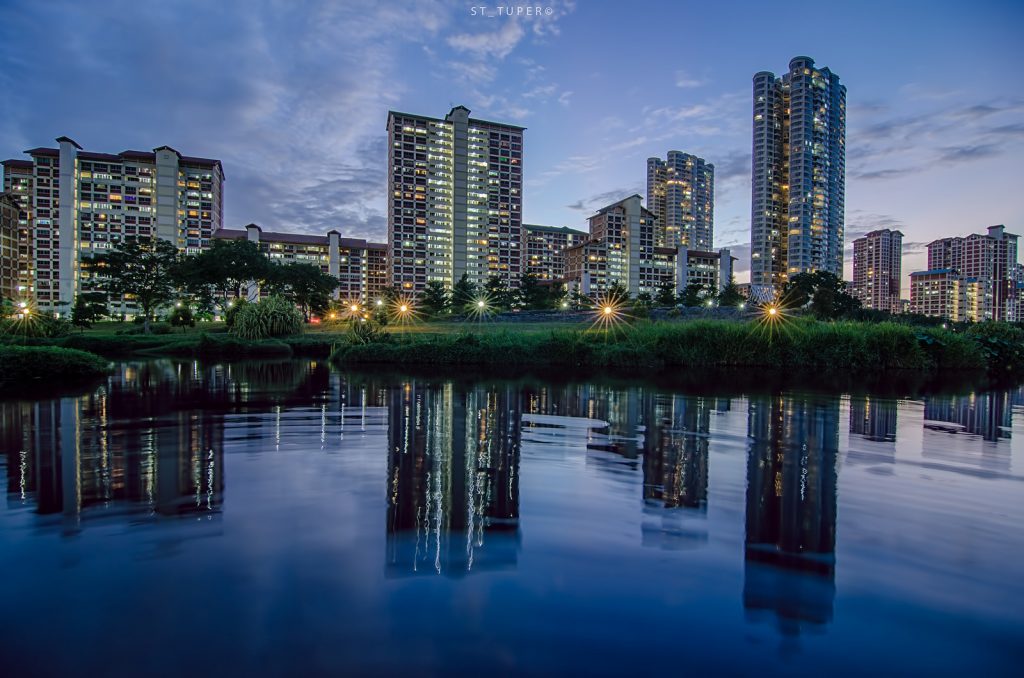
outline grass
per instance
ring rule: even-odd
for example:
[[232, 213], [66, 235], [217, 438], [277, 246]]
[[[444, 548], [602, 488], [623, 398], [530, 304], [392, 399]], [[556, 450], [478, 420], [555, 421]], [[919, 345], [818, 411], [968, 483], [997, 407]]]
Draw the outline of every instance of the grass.
[[28, 390], [34, 385], [52, 384], [55, 380], [63, 383], [78, 382], [99, 377], [109, 372], [109, 363], [98, 356], [84, 351], [48, 346], [0, 346], [0, 385], [7, 387], [15, 384], [19, 390]]
[[777, 332], [770, 332], [757, 322], [738, 322], [718, 320], [696, 320], [684, 322], [646, 322], [607, 331], [572, 329], [523, 330], [506, 326], [496, 331], [405, 334], [367, 343], [341, 343], [331, 357], [337, 364], [449, 365], [579, 367], [635, 369], [684, 368], [775, 368], [823, 371], [883, 372], [889, 370], [983, 370], [992, 366], [992, 356], [972, 337], [939, 329], [923, 329], [891, 323], [821, 322], [810, 320], [790, 320]]

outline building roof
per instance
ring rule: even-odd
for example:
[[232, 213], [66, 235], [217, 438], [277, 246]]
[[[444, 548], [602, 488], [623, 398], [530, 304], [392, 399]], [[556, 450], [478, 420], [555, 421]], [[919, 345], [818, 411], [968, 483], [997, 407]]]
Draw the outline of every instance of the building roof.
[[[105, 162], [121, 162], [125, 160], [155, 162], [155, 152], [164, 149], [172, 150], [178, 155], [180, 164], [189, 166], [204, 167], [219, 167], [223, 176], [223, 166], [220, 160], [193, 156], [185, 156], [168, 146], [162, 146], [150, 151], [126, 150], [116, 154], [103, 153], [88, 151], [79, 151], [78, 155], [80, 159]], [[43, 147], [38, 147], [24, 151], [27, 154], [32, 156], [59, 157], [59, 149]], [[82, 148], [76, 144], [76, 148]], [[11, 161], [5, 161], [5, 165]]]
[[951, 274], [955, 272], [954, 269], [948, 268], [941, 269], [934, 269], [923, 271], [918, 271], [910, 273], [911, 276], [935, 275], [940, 274]]
[[535, 224], [529, 224], [523, 223], [522, 227], [529, 230], [536, 231], [558, 233], [563, 233], [573, 235], [588, 236], [589, 232], [562, 226], [551, 226]]
[[[388, 110], [388, 118], [394, 115], [419, 119], [436, 122], [451, 122], [445, 118], [441, 118], [393, 110]], [[469, 122], [486, 125], [495, 126], [506, 127], [519, 130], [524, 130], [527, 128], [508, 123], [490, 121], [474, 118], [469, 118]], [[463, 109], [469, 112], [469, 109], [464, 106], [457, 106], [452, 109], [453, 111], [459, 108]]]
[[0, 162], [3, 166], [11, 168], [27, 169], [31, 170], [33, 166], [31, 161], [19, 159], [8, 159]]
[[[243, 229], [233, 229], [221, 228], [213, 233], [213, 238], [231, 240], [248, 238], [248, 228], [255, 228], [260, 231], [259, 242], [275, 242], [295, 244], [329, 245], [329, 235], [320, 236], [312, 234], [264, 231], [258, 224], [249, 224]], [[339, 245], [351, 248], [362, 248], [383, 250], [387, 248], [387, 244], [369, 242], [363, 239], [339, 237]], [[335, 229], [328, 233], [338, 233]]]

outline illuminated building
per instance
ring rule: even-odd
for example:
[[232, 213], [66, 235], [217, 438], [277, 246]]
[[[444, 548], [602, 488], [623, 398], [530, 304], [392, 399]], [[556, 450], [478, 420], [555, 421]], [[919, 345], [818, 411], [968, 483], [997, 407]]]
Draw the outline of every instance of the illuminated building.
[[458, 105], [442, 119], [388, 111], [388, 240], [392, 285], [408, 292], [421, 292], [429, 281], [440, 282], [449, 289], [465, 274], [474, 285], [482, 286], [490, 276], [497, 276], [511, 287], [517, 287], [522, 273], [522, 168], [524, 127], [469, 118], [470, 110]]
[[566, 276], [566, 250], [589, 239], [589, 233], [564, 227], [545, 226], [532, 224], [523, 224], [524, 256], [523, 275], [532, 274], [542, 281], [562, 281]]
[[853, 279], [850, 287], [852, 295], [861, 301], [862, 307], [894, 313], [900, 312], [902, 242], [903, 234], [897, 230], [884, 229], [871, 232], [853, 242]]
[[[150, 151], [125, 151], [115, 154], [88, 152], [68, 137], [59, 137], [58, 148], [36, 148], [26, 151], [32, 164], [28, 218], [34, 231], [32, 245], [34, 292], [40, 310], [61, 315], [69, 314], [77, 292], [96, 290], [89, 272], [81, 266], [83, 259], [102, 253], [126, 237], [159, 238], [172, 243], [182, 252], [199, 253], [222, 223], [223, 170], [219, 160], [186, 156], [165, 145]], [[4, 184], [23, 180], [26, 169], [16, 162], [4, 162]], [[132, 310], [131, 303], [121, 303], [122, 310]]]
[[10, 195], [17, 201], [19, 209], [18, 216], [18, 229], [16, 237], [18, 252], [18, 279], [15, 288], [15, 298], [34, 298], [34, 288], [35, 282], [33, 249], [32, 208], [34, 177], [34, 167], [32, 161], [13, 159], [3, 161], [3, 179], [2, 192]]
[[675, 248], [682, 245], [697, 250], [710, 250], [713, 246], [714, 179], [714, 166], [699, 157], [678, 151], [668, 151], [666, 160], [654, 157], [647, 159], [647, 206], [658, 218], [656, 245], [663, 247]]
[[17, 197], [10, 193], [0, 193], [0, 298], [15, 300], [22, 296], [19, 292], [20, 280], [20, 259], [19, 252], [20, 238], [20, 205]]
[[955, 322], [984, 320], [985, 309], [989, 306], [987, 287], [975, 278], [966, 278], [953, 269], [945, 268], [910, 273], [911, 285], [910, 312], [923, 315], [944, 318]]
[[977, 311], [961, 311], [959, 319], [950, 314], [948, 308], [943, 309], [945, 313], [934, 312], [933, 303], [914, 304], [912, 287], [912, 305], [916, 312], [926, 312], [918, 309], [927, 308], [927, 314], [955, 319], [988, 320], [1017, 320], [1019, 315], [1018, 294], [1018, 235], [1006, 233], [1004, 225], [990, 226], [985, 234], [974, 234], [964, 237], [945, 238], [934, 241], [928, 245], [928, 271], [949, 270], [961, 287], [967, 281], [977, 282], [976, 299], [964, 303], [977, 306]]
[[828, 68], [817, 68], [811, 58], [800, 56], [790, 60], [788, 72], [777, 78], [771, 72], [758, 72], [753, 79], [753, 144], [752, 165], [751, 286], [778, 289], [793, 275], [806, 272], [825, 271], [843, 277], [845, 170], [846, 88]]
[[665, 247], [656, 245], [658, 222], [656, 215], [642, 206], [640, 195], [634, 195], [602, 208], [589, 219], [590, 238], [566, 250], [566, 282], [569, 289], [590, 297], [604, 295], [616, 281], [625, 287], [631, 297], [645, 292], [654, 296], [663, 284], [672, 285], [676, 292], [682, 292], [689, 283], [704, 284], [716, 292], [729, 283], [732, 276], [732, 259], [727, 248], [716, 252], [691, 249], [684, 245]]
[[254, 243], [275, 263], [305, 263], [317, 266], [324, 272], [339, 279], [339, 285], [334, 297], [366, 303], [381, 297], [388, 285], [387, 249], [385, 244], [369, 242], [363, 239], [343, 238], [338, 231], [332, 230], [322, 236], [307, 234], [263, 231], [257, 224], [249, 224], [244, 229], [221, 229], [214, 233], [213, 238], [229, 240], [246, 239]]
[[755, 617], [766, 611], [776, 619], [785, 634], [798, 634], [804, 622], [819, 625], [831, 622], [835, 592], [836, 495], [837, 483], [836, 461], [839, 439], [839, 399], [783, 396], [766, 396], [750, 400], [748, 419], [748, 457], [745, 556], [743, 603], [749, 614]]

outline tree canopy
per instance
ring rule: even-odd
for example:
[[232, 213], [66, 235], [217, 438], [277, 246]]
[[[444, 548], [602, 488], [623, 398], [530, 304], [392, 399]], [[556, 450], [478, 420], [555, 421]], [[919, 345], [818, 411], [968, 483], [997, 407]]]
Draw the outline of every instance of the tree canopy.
[[125, 296], [136, 303], [144, 319], [145, 332], [149, 332], [149, 323], [156, 311], [177, 297], [175, 275], [178, 263], [178, 251], [174, 244], [164, 240], [155, 239], [131, 239], [117, 243], [113, 249], [92, 258], [93, 270], [103, 290], [113, 296]]

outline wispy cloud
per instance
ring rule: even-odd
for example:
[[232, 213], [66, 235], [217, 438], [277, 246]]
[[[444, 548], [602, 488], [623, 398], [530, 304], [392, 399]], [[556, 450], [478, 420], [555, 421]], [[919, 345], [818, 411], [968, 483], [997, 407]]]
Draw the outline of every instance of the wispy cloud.
[[628, 187], [605, 191], [592, 195], [587, 198], [579, 200], [567, 206], [568, 208], [576, 211], [583, 212], [589, 215], [601, 208], [619, 201], [635, 194], [641, 194], [643, 189], [639, 187]]
[[704, 80], [690, 75], [687, 71], [681, 70], [677, 70], [675, 76], [675, 81], [676, 87], [683, 88], [694, 88], [702, 86], [707, 82]]

